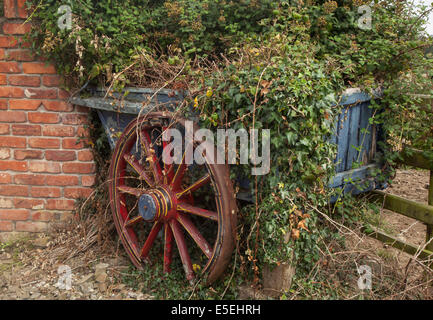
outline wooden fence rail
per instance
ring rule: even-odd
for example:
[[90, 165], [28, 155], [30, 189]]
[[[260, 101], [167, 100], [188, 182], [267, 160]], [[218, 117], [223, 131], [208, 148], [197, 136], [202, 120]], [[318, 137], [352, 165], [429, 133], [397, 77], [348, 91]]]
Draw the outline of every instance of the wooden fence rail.
[[364, 230], [366, 234], [383, 242], [393, 247], [412, 255], [415, 255], [419, 253], [419, 257], [423, 259], [433, 259], [433, 228], [433, 161], [423, 156], [422, 152], [413, 150], [402, 151], [402, 158], [401, 163], [410, 166], [430, 170], [430, 177], [428, 193], [428, 204], [424, 204], [409, 200], [398, 196], [385, 193], [381, 191], [371, 191], [372, 201], [381, 201], [383, 208], [406, 216], [422, 222], [427, 225], [426, 238], [426, 244], [424, 250], [419, 247], [409, 243], [404, 242], [396, 238], [386, 234], [378, 230], [371, 232]]

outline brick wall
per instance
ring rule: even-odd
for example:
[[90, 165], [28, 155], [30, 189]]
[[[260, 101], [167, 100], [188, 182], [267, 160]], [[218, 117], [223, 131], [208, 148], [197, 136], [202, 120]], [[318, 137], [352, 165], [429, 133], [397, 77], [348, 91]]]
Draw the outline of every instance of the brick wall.
[[78, 143], [78, 137], [85, 137], [87, 133], [84, 127], [87, 120], [87, 109], [66, 103], [69, 94], [59, 87], [61, 79], [57, 74], [54, 67], [35, 57], [28, 51], [21, 38], [24, 33], [29, 31], [30, 25], [23, 23], [27, 15], [24, 5], [25, 0], [4, 0], [4, 16], [0, 20], [0, 234], [23, 232], [46, 232], [51, 222], [65, 220], [70, 216], [77, 198], [89, 196], [94, 180], [95, 167], [91, 151], [87, 149], [82, 142]]

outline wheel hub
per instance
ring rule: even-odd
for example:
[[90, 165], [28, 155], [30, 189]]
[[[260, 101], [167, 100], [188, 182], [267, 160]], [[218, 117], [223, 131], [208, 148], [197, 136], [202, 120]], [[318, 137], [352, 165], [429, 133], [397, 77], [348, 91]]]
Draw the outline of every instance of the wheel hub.
[[165, 222], [175, 217], [176, 211], [176, 197], [164, 188], [158, 188], [147, 191], [139, 197], [138, 203], [138, 207], [139, 213], [146, 222], [154, 222], [156, 221]]

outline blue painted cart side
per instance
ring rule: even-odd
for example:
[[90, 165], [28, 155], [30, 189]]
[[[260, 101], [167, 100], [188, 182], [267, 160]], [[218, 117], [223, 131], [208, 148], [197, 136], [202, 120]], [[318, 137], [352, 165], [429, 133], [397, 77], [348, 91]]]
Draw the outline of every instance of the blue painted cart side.
[[372, 97], [367, 94], [355, 89], [350, 89], [344, 94], [340, 103], [343, 108], [341, 113], [336, 120], [334, 136], [330, 139], [338, 146], [337, 158], [335, 159], [336, 167], [336, 175], [330, 181], [329, 187], [340, 190], [342, 194], [347, 193], [358, 194], [378, 188], [384, 187], [378, 184], [375, 178], [375, 172], [379, 167], [378, 159], [376, 155], [377, 151], [378, 131], [376, 126], [371, 120], [374, 111], [371, 107], [371, 101]]
[[[350, 192], [355, 194], [381, 187], [376, 184], [373, 172], [379, 167], [375, 162], [378, 135], [376, 127], [369, 123], [374, 111], [370, 107], [371, 96], [356, 89], [349, 89], [343, 96], [340, 103], [343, 107], [342, 113], [337, 117], [335, 125], [335, 132], [330, 141], [338, 146], [337, 156], [335, 160], [336, 166], [336, 174], [329, 183], [329, 188], [341, 189], [343, 193]], [[105, 90], [94, 90], [89, 98], [72, 98], [71, 103], [96, 109], [107, 134], [110, 145], [113, 148], [127, 124], [135, 118], [143, 107], [143, 101], [147, 102], [152, 98], [151, 103], [146, 103], [145, 109], [141, 111], [142, 116], [157, 106], [163, 106], [170, 110], [174, 110], [183, 100], [183, 93], [173, 90], [160, 90], [156, 95], [154, 90], [142, 88], [129, 88], [127, 96], [116, 93], [111, 97], [105, 98]]]

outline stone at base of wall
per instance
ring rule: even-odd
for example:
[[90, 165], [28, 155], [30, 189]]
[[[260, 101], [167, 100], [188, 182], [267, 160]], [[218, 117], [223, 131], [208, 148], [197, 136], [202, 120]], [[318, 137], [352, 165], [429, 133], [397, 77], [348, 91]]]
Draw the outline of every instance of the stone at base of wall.
[[[31, 233], [27, 232], [1, 232], [0, 235], [0, 243], [6, 243], [21, 240], [29, 237]], [[34, 234], [36, 233], [32, 233], [32, 236], [36, 235]]]
[[39, 231], [34, 230], [20, 231], [4, 232], [0, 232], [0, 244], [3, 243], [13, 242], [26, 239], [32, 239], [36, 238], [41, 235], [51, 234], [55, 230], [64, 228], [70, 223], [72, 222], [72, 215], [70, 212], [69, 215], [64, 216], [62, 215], [63, 218], [47, 223], [47, 227], [43, 230]]

